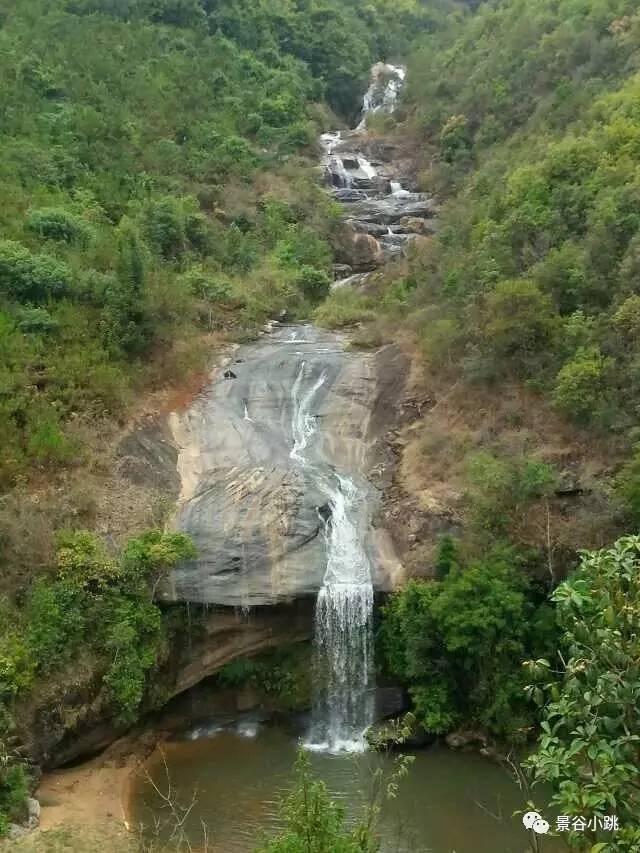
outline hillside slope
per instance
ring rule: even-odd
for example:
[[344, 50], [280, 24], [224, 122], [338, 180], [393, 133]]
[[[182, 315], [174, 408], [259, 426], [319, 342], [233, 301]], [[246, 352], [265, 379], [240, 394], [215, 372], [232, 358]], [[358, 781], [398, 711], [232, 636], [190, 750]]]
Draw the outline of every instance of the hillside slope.
[[640, 20], [632, 2], [576, 0], [530, 4], [516, 0], [484, 4], [437, 35], [425, 35], [410, 60], [404, 122], [395, 132], [413, 138], [421, 183], [442, 201], [439, 236], [424, 240], [391, 289], [383, 290], [380, 323], [411, 330], [423, 376], [415, 393], [435, 399], [435, 410], [414, 426], [406, 470], [412, 491], [420, 493], [423, 508], [454, 524], [463, 520], [476, 547], [500, 534], [549, 552], [561, 573], [574, 563], [576, 549], [602, 545], [640, 521], [639, 379], [640, 283]]

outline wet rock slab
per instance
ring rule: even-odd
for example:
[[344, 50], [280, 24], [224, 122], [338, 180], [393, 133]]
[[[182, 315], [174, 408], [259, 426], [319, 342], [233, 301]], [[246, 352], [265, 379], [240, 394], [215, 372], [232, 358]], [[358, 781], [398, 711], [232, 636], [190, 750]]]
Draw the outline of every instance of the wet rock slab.
[[[245, 607], [268, 605], [312, 594], [320, 588], [326, 568], [325, 526], [330, 509], [316, 483], [318, 467], [330, 476], [337, 470], [348, 473], [360, 485], [363, 533], [381, 587], [386, 576], [397, 568], [381, 531], [371, 529], [371, 520], [378, 505], [378, 494], [366, 478], [375, 461], [379, 440], [388, 424], [378, 418], [381, 364], [385, 354], [348, 351], [345, 337], [310, 326], [283, 326], [254, 344], [239, 347], [228, 364], [219, 367], [209, 386], [185, 413], [171, 415], [170, 424], [177, 447], [181, 490], [174, 525], [192, 536], [198, 550], [197, 558], [176, 569], [158, 595], [165, 600], [179, 600]], [[294, 418], [301, 399], [313, 393], [314, 435], [304, 453], [316, 471], [314, 475], [290, 454], [294, 445]], [[386, 415], [393, 420], [396, 414], [391, 403]]]

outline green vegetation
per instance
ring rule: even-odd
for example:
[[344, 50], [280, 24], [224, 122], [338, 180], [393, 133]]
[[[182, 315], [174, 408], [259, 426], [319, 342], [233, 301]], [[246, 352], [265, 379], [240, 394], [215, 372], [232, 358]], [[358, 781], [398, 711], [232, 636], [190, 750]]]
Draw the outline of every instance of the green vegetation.
[[[280, 804], [280, 818], [284, 828], [276, 836], [265, 841], [258, 849], [257, 853], [378, 853], [380, 846], [377, 828], [383, 802], [395, 799], [402, 780], [408, 773], [414, 757], [397, 753], [387, 770], [380, 765], [371, 771], [369, 788], [361, 816], [355, 821], [347, 821], [345, 809], [333, 800], [324, 782], [314, 776], [307, 751], [300, 747], [295, 767], [296, 773], [293, 788]], [[402, 720], [389, 724], [379, 736], [372, 736], [370, 742], [371, 748], [388, 753], [405, 743], [412, 731], [415, 720], [409, 713]]]
[[577, 572], [552, 594], [562, 635], [559, 658], [530, 661], [527, 668], [534, 681], [529, 690], [542, 709], [543, 720], [537, 750], [527, 762], [536, 781], [551, 783], [555, 789], [552, 804], [559, 814], [587, 814], [603, 820], [606, 815], [618, 815], [620, 827], [613, 840], [611, 833], [601, 828], [588, 830], [586, 834], [571, 832], [568, 839], [571, 848], [609, 853], [637, 850], [640, 840], [637, 818], [640, 806], [640, 681], [638, 668], [640, 625], [640, 536], [620, 539], [612, 548], [585, 554]]
[[0, 838], [6, 835], [10, 822], [23, 820], [26, 816], [26, 801], [29, 794], [29, 779], [24, 765], [8, 752], [2, 744], [0, 755]]
[[379, 849], [372, 827], [368, 823], [365, 816], [354, 828], [348, 829], [345, 824], [346, 815], [344, 808], [332, 800], [325, 783], [315, 778], [312, 773], [308, 756], [302, 748], [297, 755], [295, 787], [282, 804], [281, 813], [285, 826], [283, 832], [260, 848], [260, 853], [332, 853], [376, 853]]
[[101, 662], [106, 695], [115, 715], [125, 722], [134, 720], [145, 691], [147, 675], [158, 663], [162, 644], [168, 637], [163, 636], [161, 611], [151, 598], [151, 591], [161, 574], [193, 554], [193, 546], [184, 535], [151, 532], [129, 542], [117, 559], [111, 558], [97, 538], [89, 533], [79, 532], [60, 537], [56, 574], [51, 578], [41, 578], [28, 593], [23, 607], [18, 611], [5, 604], [2, 637], [2, 698], [5, 719], [10, 719], [13, 699], [32, 685], [36, 676], [44, 677], [59, 670], [82, 653], [89, 653]]
[[371, 298], [361, 294], [350, 288], [346, 287], [333, 290], [329, 297], [314, 313], [314, 319], [317, 324], [324, 327], [333, 329], [351, 326], [364, 321], [375, 318], [374, 310], [375, 304]]
[[[193, 545], [184, 535], [152, 531], [130, 541], [117, 557], [110, 556], [95, 536], [84, 531], [61, 536], [55, 573], [36, 582], [20, 607], [3, 602], [0, 626], [0, 733], [3, 738], [21, 736], [23, 722], [14, 713], [16, 705], [39, 690], [50, 678], [63, 677], [69, 666], [81, 658], [103, 686], [99, 691], [106, 713], [125, 725], [135, 721], [149, 685], [149, 678], [166, 656], [173, 628], [171, 614], [163, 612], [152, 600], [152, 592], [159, 578], [180, 561], [193, 555]], [[27, 792], [25, 770], [20, 761], [6, 753], [0, 760], [0, 835], [6, 829], [8, 819], [17, 817]]]
[[[538, 406], [609, 446], [618, 463], [632, 457], [640, 401], [638, 259], [640, 220], [638, 213], [640, 20], [635, 5], [627, 0], [544, 0], [534, 6], [521, 0], [504, 0], [458, 18], [450, 15], [448, 27], [424, 36], [410, 58], [406, 104], [408, 130], [425, 153], [421, 183], [443, 200], [440, 232], [409, 259], [404, 302], [381, 310], [404, 328], [407, 315], [421, 340], [430, 370], [461, 384], [481, 386], [496, 395], [502, 383], [516, 383], [538, 397]], [[637, 520], [635, 469], [631, 460], [619, 478], [616, 502], [629, 524]]]
[[[117, 429], [143, 395], [200, 370], [209, 346], [225, 339], [251, 337], [270, 316], [308, 317], [329, 294], [332, 258], [329, 240], [340, 212], [315, 181], [316, 154], [309, 148], [323, 128], [354, 119], [373, 61], [404, 50], [408, 38], [440, 26], [450, 2], [318, 0], [307, 2], [231, 0], [7, 0], [0, 4], [0, 174], [4, 191], [0, 228], [0, 491], [7, 500], [0, 515], [0, 542], [5, 552], [0, 617], [0, 736], [21, 737], [19, 711], [31, 706], [30, 698], [81, 674], [91, 680], [92, 699], [123, 726], [132, 722], [149, 698], [150, 678], [165, 659], [179, 613], [156, 606], [153, 593], [161, 574], [192, 552], [184, 537], [150, 532], [117, 549], [84, 531], [74, 508], [48, 511], [43, 539], [28, 555], [36, 502], [47, 513], [50, 493], [65, 493], [69, 466], [102, 474], [89, 433]], [[295, 707], [307, 701], [308, 673], [297, 655], [278, 655], [235, 666], [220, 677], [242, 680]], [[0, 814], [5, 822], [24, 799], [26, 780], [22, 764], [13, 757], [0, 769]], [[52, 531], [68, 525], [75, 529], [58, 536], [57, 556], [52, 556]]]
[[0, 239], [0, 488], [7, 489], [34, 470], [83, 461], [81, 438], [73, 420], [121, 416], [138, 392], [199, 365], [204, 337], [212, 332], [243, 335], [282, 311], [303, 316], [328, 293], [331, 255], [327, 241], [336, 212], [314, 181], [310, 161], [300, 158], [330, 115], [323, 101], [351, 120], [373, 60], [404, 47], [407, 35], [437, 26], [448, 4], [375, 0], [364, 9], [359, 1], [313, 0], [309, 3], [183, 0], [54, 0], [6, 0], [0, 13], [0, 104], [0, 171], [3, 187]]
[[412, 580], [399, 592], [393, 595], [384, 609], [380, 635], [380, 644], [386, 669], [409, 688], [417, 722], [429, 733], [442, 734], [460, 726], [482, 727], [503, 739], [522, 740], [528, 736], [535, 721], [524, 692], [525, 680], [521, 661], [534, 650], [552, 650], [555, 638], [553, 611], [545, 600], [545, 592], [527, 577], [525, 560], [511, 548], [497, 548], [484, 559], [465, 566], [451, 538], [444, 538], [436, 559], [437, 581]]
[[216, 682], [222, 686], [237, 687], [248, 685], [274, 699], [285, 710], [300, 710], [309, 709], [311, 702], [311, 665], [310, 656], [311, 650], [309, 644], [297, 644], [264, 653], [252, 658], [238, 658], [222, 667], [215, 676]]
[[[547, 0], [534, 4], [502, 0], [450, 21], [450, 28], [424, 36], [410, 60], [406, 104], [408, 130], [424, 150], [423, 186], [443, 201], [440, 233], [414, 253], [403, 272], [404, 299], [376, 311], [391, 328], [412, 326], [432, 376], [462, 397], [467, 392], [502, 409], [500, 418], [484, 420], [485, 428], [447, 436], [447, 451], [437, 448], [438, 437], [425, 436], [425, 453], [432, 463], [441, 453], [461, 484], [459, 506], [467, 523], [459, 549], [447, 538], [425, 571], [436, 579], [413, 581], [387, 603], [379, 637], [387, 668], [408, 686], [418, 721], [428, 732], [441, 733], [460, 726], [481, 726], [504, 740], [540, 734], [537, 748], [526, 766], [533, 780], [553, 786], [553, 808], [560, 814], [619, 815], [622, 831], [568, 835], [571, 850], [624, 851], [637, 849], [638, 777], [637, 656], [638, 538], [622, 538], [611, 549], [583, 554], [578, 569], [569, 548], [554, 553], [554, 525], [563, 525], [562, 474], [543, 445], [549, 437], [532, 435], [529, 407], [570, 435], [599, 445], [611, 464], [607, 477], [589, 487], [606, 497], [609, 535], [636, 527], [640, 516], [640, 456], [638, 448], [640, 304], [638, 285], [640, 129], [640, 21], [635, 4], [621, 0]], [[503, 406], [506, 388], [517, 391], [520, 408]], [[600, 502], [579, 510], [594, 519]], [[534, 578], [542, 577], [547, 563], [550, 590]], [[570, 579], [555, 589], [556, 573]]]

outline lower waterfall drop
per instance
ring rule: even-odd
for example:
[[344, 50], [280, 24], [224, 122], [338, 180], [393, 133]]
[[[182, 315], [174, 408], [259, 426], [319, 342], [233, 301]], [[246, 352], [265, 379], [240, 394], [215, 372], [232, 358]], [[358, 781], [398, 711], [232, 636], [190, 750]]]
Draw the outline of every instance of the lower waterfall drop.
[[328, 555], [327, 570], [316, 602], [314, 639], [315, 647], [315, 697], [310, 748], [332, 752], [361, 751], [366, 747], [364, 732], [374, 721], [373, 617], [373, 589], [370, 564], [361, 541], [361, 534], [353, 518], [357, 503], [357, 488], [351, 479], [336, 474], [337, 486], [327, 489], [332, 512], [327, 525]]

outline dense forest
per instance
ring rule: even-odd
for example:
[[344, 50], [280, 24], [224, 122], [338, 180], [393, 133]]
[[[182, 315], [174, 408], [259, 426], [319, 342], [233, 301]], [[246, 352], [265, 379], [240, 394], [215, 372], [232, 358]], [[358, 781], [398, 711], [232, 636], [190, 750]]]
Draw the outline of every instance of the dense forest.
[[[619, 815], [620, 833], [566, 834], [571, 849], [605, 853], [638, 850], [640, 695], [637, 640], [640, 623], [640, 428], [640, 16], [632, 0], [495, 0], [480, 4], [378, 0], [257, 0], [0, 0], [0, 170], [4, 192], [0, 221], [0, 588], [4, 597], [0, 614], [0, 833], [20, 814], [29, 785], [28, 769], [16, 751], [20, 704], [84, 655], [102, 685], [108, 712], [125, 725], [163, 697], [148, 695], [149, 677], [168, 656], [171, 637], [184, 629], [185, 613], [155, 605], [151, 594], [162, 574], [193, 551], [186, 537], [147, 531], [107, 549], [82, 502], [54, 511], [36, 548], [24, 494], [91, 463], [100, 425], [124, 423], [139, 398], [202, 368], [217, 342], [247, 340], [272, 316], [285, 315], [337, 326], [360, 323], [358, 346], [407, 340], [433, 387], [454, 413], [449, 424], [426, 411], [413, 432], [418, 472], [455, 482], [456, 531], [412, 565], [418, 575], [384, 604], [378, 639], [381, 674], [406, 687], [418, 727], [436, 737], [460, 727], [480, 729], [500, 744], [534, 749], [524, 768], [528, 780], [553, 786], [553, 806], [563, 814]], [[420, 186], [440, 202], [438, 234], [418, 242], [407, 260], [381, 272], [368, 292], [330, 291], [332, 233], [340, 213], [315, 180], [313, 144], [323, 128], [354, 122], [371, 63], [383, 57], [407, 61], [408, 78], [400, 109], [383, 131], [411, 148]], [[363, 828], [344, 836], [342, 819], [300, 761], [303, 790], [312, 789], [334, 850], [377, 850]], [[288, 804], [291, 831], [268, 850], [300, 850], [302, 802], [294, 794]]]

